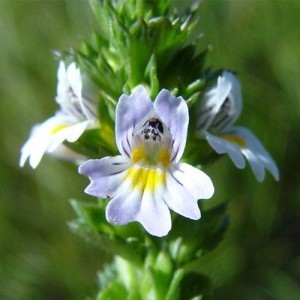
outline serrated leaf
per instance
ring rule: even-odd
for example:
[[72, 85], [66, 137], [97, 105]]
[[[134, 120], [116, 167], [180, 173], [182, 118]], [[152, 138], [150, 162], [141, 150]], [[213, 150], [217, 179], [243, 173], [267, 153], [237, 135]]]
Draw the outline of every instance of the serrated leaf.
[[130, 30], [130, 35], [128, 39], [129, 55], [129, 63], [130, 67], [129, 74], [129, 80], [131, 88], [132, 88], [139, 84], [144, 82], [144, 76], [145, 70], [150, 59], [152, 53], [152, 49], [148, 39], [147, 26], [143, 19], [139, 19], [133, 26]]
[[146, 68], [145, 73], [145, 77], [148, 77], [150, 82], [150, 96], [153, 100], [156, 97], [159, 91], [159, 82], [157, 76], [157, 71], [155, 55], [152, 55]]
[[127, 291], [125, 287], [121, 284], [117, 282], [112, 282], [107, 288], [103, 290], [98, 294], [96, 299], [99, 300], [110, 300], [123, 299], [127, 299]]

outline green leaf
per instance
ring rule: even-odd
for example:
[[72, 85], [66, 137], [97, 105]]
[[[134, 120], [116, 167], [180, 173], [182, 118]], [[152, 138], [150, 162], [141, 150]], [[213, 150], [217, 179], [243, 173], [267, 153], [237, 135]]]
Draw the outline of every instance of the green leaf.
[[154, 267], [153, 275], [155, 284], [155, 288], [156, 292], [159, 296], [158, 299], [160, 299], [164, 300], [166, 296], [172, 277], [173, 269], [172, 263], [170, 258], [165, 251], [161, 251], [158, 255], [155, 262]]
[[150, 96], [153, 100], [156, 97], [159, 92], [159, 84], [157, 76], [157, 71], [156, 64], [155, 55], [152, 55], [146, 68], [145, 75], [147, 77], [149, 77], [150, 85]]
[[92, 58], [97, 57], [97, 53], [92, 46], [85, 42], [82, 42], [80, 46], [80, 52], [84, 54], [84, 55], [89, 57]]
[[187, 36], [187, 32], [181, 30], [181, 23], [179, 19], [173, 23], [166, 17], [160, 17], [151, 20], [148, 25], [149, 27], [148, 36], [151, 41], [151, 45], [154, 53], [156, 54], [157, 64], [161, 68], [158, 70], [166, 70], [166, 67], [174, 56], [175, 53], [183, 46], [186, 41]]
[[183, 277], [184, 273], [185, 272], [181, 269], [179, 269], [175, 271], [172, 279], [166, 296], [166, 300], [174, 300], [178, 299], [180, 292], [180, 283]]
[[111, 7], [109, 1], [89, 0], [92, 9], [101, 27], [101, 32], [104, 36], [109, 37], [110, 31], [110, 22], [112, 13], [111, 12]]
[[129, 49], [129, 63], [130, 67], [129, 72], [129, 80], [131, 88], [134, 88], [135, 86], [144, 82], [144, 78], [145, 70], [152, 54], [152, 48], [149, 42], [147, 28], [147, 26], [143, 19], [139, 19], [130, 29], [130, 36], [128, 37]]
[[126, 289], [128, 294], [127, 299], [134, 299], [138, 300], [140, 298], [138, 297], [139, 291], [139, 279], [138, 274], [139, 268], [135, 265], [124, 259], [119, 257], [115, 257], [115, 263], [116, 269], [118, 276], [118, 280], [124, 285]]
[[110, 300], [123, 299], [127, 299], [127, 291], [123, 285], [117, 282], [113, 282], [105, 289], [100, 291], [96, 299], [99, 300]]
[[107, 223], [105, 217], [105, 210], [104, 205], [97, 205], [93, 203], [87, 203], [72, 199], [70, 203], [72, 207], [76, 213], [78, 217], [78, 222], [84, 224], [90, 228], [94, 230], [100, 230], [108, 232], [110, 232], [109, 226], [106, 226]]

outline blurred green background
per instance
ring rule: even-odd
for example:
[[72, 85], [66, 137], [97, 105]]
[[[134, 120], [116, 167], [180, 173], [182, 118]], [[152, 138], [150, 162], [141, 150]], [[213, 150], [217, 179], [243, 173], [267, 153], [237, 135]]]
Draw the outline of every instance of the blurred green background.
[[[220, 247], [199, 262], [199, 269], [213, 279], [216, 290], [214, 299], [300, 299], [300, 191], [299, 187], [300, 103], [300, 1], [254, 1], [249, 0], [221, 1], [205, 0], [202, 7], [198, 34], [204, 33], [199, 46], [212, 45], [206, 65], [215, 68], [221, 67], [238, 71], [243, 86], [244, 110], [238, 123], [249, 127], [263, 142], [278, 163], [282, 177], [278, 184], [268, 173], [266, 180], [261, 184], [257, 182], [249, 167], [245, 170], [237, 170], [229, 160], [224, 158], [207, 170], [215, 183], [216, 191], [214, 198], [208, 205], [213, 205], [223, 200], [229, 200], [230, 227]], [[27, 166], [21, 170], [18, 166], [19, 150], [28, 137], [31, 126], [52, 115], [55, 110], [56, 74], [57, 64], [51, 51], [78, 47], [80, 40], [89, 40], [89, 33], [96, 25], [87, 1], [16, 1], [0, 0], [0, 88], [1, 106], [0, 147], [1, 151], [0, 176], [0, 299], [83, 299], [94, 296], [97, 290], [97, 271], [107, 259], [106, 255], [71, 233], [66, 223], [76, 217], [68, 203], [68, 198], [89, 199], [83, 192], [87, 180], [78, 175], [74, 166], [45, 156], [37, 170], [32, 170]], [[176, 1], [181, 5], [186, 1]]]

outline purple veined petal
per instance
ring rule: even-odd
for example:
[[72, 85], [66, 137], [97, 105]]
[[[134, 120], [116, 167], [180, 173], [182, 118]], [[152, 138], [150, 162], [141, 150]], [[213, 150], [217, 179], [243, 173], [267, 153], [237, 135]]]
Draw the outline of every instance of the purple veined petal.
[[210, 126], [216, 130], [220, 131], [220, 132], [225, 130], [231, 126], [239, 117], [241, 112], [243, 103], [241, 90], [241, 86], [240, 82], [234, 74], [230, 72], [225, 71], [222, 75], [223, 80], [230, 84], [231, 87], [228, 95], [225, 100], [222, 104], [218, 113], [213, 121]]
[[159, 117], [168, 128], [171, 134], [173, 141], [173, 145], [171, 161], [178, 162], [181, 158], [185, 148], [186, 142], [189, 119], [188, 107], [185, 101], [182, 97], [178, 97], [172, 96], [168, 90], [163, 89], [158, 95], [154, 103], [154, 108], [157, 113]]
[[157, 194], [152, 194], [148, 192], [142, 194], [137, 190], [123, 189], [123, 192], [119, 194], [108, 203], [106, 210], [106, 217], [109, 223], [120, 225], [124, 225], [134, 221], [138, 222], [152, 235], [160, 237], [167, 235], [171, 228], [171, 219], [170, 212], [166, 204], [161, 198], [157, 198]]
[[153, 104], [146, 90], [143, 86], [139, 86], [134, 93], [128, 96], [128, 95], [123, 94], [120, 98], [116, 108], [116, 124], [115, 128], [116, 132], [116, 140], [117, 146], [121, 154], [127, 157], [130, 157], [131, 151], [129, 144], [132, 137], [132, 130], [149, 112], [153, 110]]
[[201, 132], [206, 129], [208, 129], [217, 114], [220, 110], [221, 106], [229, 95], [232, 87], [232, 84], [230, 80], [227, 80], [227, 78], [219, 75], [218, 79], [217, 84], [211, 88], [205, 93], [204, 98], [199, 106], [198, 115], [197, 129]]
[[74, 93], [77, 97], [79, 99], [81, 99], [82, 86], [82, 82], [81, 78], [80, 69], [75, 67], [77, 66], [75, 64], [73, 61], [67, 68], [67, 77], [69, 85]]
[[207, 175], [202, 171], [185, 163], [179, 163], [174, 165], [167, 174], [166, 182], [167, 190], [165, 194], [164, 198], [169, 208], [179, 214], [191, 219], [197, 220], [201, 218], [201, 214], [197, 203], [199, 199], [207, 199], [211, 198], [214, 192], [214, 187], [212, 182], [208, 175]]
[[140, 209], [142, 196], [140, 192], [136, 190], [132, 190], [129, 185], [122, 188], [122, 192], [120, 193], [109, 202], [106, 208], [106, 217], [107, 221], [113, 224], [118, 225], [124, 225], [134, 221], [136, 221], [136, 215]]
[[241, 152], [240, 148], [236, 143], [226, 139], [219, 136], [213, 135], [205, 131], [204, 133], [207, 140], [210, 146], [219, 154], [228, 154], [230, 158], [237, 168], [241, 169], [245, 168], [246, 164], [245, 160]]
[[86, 97], [82, 97], [80, 103], [84, 116], [89, 120], [94, 121], [95, 127], [96, 127], [100, 126], [96, 123], [98, 123], [98, 115], [96, 107], [96, 104], [90, 99]]
[[[71, 97], [76, 99], [78, 110], [80, 111], [81, 117], [81, 118], [85, 118], [91, 120], [97, 120], [96, 102], [92, 99], [86, 96], [82, 96], [83, 85], [81, 73], [79, 68], [76, 68], [76, 67], [75, 63], [72, 63], [68, 66], [67, 71], [67, 78], [69, 87], [67, 92], [67, 96], [70, 98]], [[85, 81], [85, 86], [89, 85], [87, 77], [86, 76], [84, 77]], [[73, 104], [74, 105], [75, 104], [71, 102], [71, 104]], [[72, 91], [71, 93], [69, 92]]]
[[130, 161], [122, 156], [121, 155], [113, 157], [106, 157], [101, 159], [89, 160], [83, 163], [78, 169], [79, 173], [84, 175], [88, 177], [91, 182], [85, 190], [86, 193], [96, 197], [105, 198], [112, 197], [116, 196], [118, 189], [122, 188], [125, 172], [130, 166]]
[[68, 74], [67, 69], [63, 61], [60, 61], [57, 73], [57, 93], [55, 98], [57, 103], [63, 108], [70, 105], [71, 100], [70, 99], [70, 94], [71, 86], [68, 78]]
[[241, 147], [241, 151], [246, 158], [247, 158], [252, 169], [259, 182], [263, 181], [265, 176], [265, 168], [269, 171], [278, 182], [279, 178], [279, 171], [277, 166], [270, 154], [266, 150], [256, 136], [249, 130], [243, 127], [237, 126], [233, 126], [235, 127], [231, 127], [230, 134], [233, 134], [244, 140], [246, 144], [245, 146]]
[[107, 220], [112, 223], [115, 224], [123, 225], [133, 221], [137, 221], [151, 234], [157, 236], [163, 236], [167, 234], [171, 228], [171, 219], [169, 210], [163, 198], [165, 191], [164, 179], [165, 175], [164, 171], [157, 169], [150, 169], [136, 166], [132, 166], [126, 173], [122, 180], [122, 184], [115, 190], [113, 198], [108, 204], [106, 212]]
[[156, 189], [153, 193], [150, 191], [145, 191], [142, 197], [140, 209], [135, 219], [142, 224], [145, 229], [152, 235], [159, 237], [166, 236], [171, 229], [171, 217], [169, 209], [163, 198], [165, 187], [161, 186], [156, 188]]
[[223, 76], [229, 81], [230, 81], [232, 86], [231, 89], [229, 97], [232, 97], [233, 106], [231, 109], [231, 115], [235, 116], [234, 117], [232, 122], [235, 122], [239, 117], [242, 110], [243, 104], [242, 93], [241, 84], [237, 77], [232, 73], [230, 72], [225, 71], [224, 73], [223, 71]]
[[66, 68], [63, 62], [60, 62], [58, 70], [58, 76], [57, 92], [56, 101], [60, 106], [60, 110], [64, 113], [77, 118], [78, 121], [82, 121], [86, 119], [91, 119], [95, 120], [95, 116], [94, 111], [91, 110], [91, 106], [87, 103], [86, 98], [83, 102], [82, 95], [82, 81], [80, 71], [80, 69], [76, 67], [75, 63], [72, 63]]
[[[57, 82], [58, 80], [57, 87], [57, 96], [61, 96], [60, 95], [65, 93], [66, 91], [66, 87], [68, 87], [68, 84], [67, 73], [65, 65], [63, 61], [60, 61], [57, 73]], [[59, 100], [59, 98], [56, 99]]]
[[81, 96], [82, 94], [80, 101], [81, 108], [86, 119], [91, 120], [98, 121], [98, 110], [97, 112], [98, 95], [96, 90], [97, 88], [88, 76], [84, 73], [81, 75], [82, 83], [82, 87]]
[[58, 81], [57, 88], [57, 99], [59, 100], [64, 99], [64, 98], [68, 93], [70, 89], [71, 89], [74, 94], [77, 98], [81, 98], [82, 84], [81, 77], [79, 68], [76, 68], [75, 62], [71, 63], [66, 69], [64, 62], [61, 61], [58, 68], [57, 77]]

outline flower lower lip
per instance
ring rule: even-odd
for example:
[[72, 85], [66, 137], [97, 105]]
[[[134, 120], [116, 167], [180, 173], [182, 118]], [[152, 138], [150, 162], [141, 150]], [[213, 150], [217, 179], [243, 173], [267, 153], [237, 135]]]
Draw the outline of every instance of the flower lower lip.
[[166, 171], [159, 168], [153, 168], [138, 166], [132, 166], [132, 167], [128, 169], [124, 178], [123, 181], [130, 180], [131, 184], [133, 190], [137, 189], [141, 191], [142, 193], [146, 191], [151, 191], [153, 194], [159, 185], [166, 185]]

